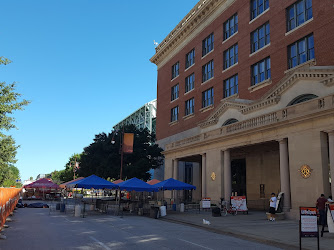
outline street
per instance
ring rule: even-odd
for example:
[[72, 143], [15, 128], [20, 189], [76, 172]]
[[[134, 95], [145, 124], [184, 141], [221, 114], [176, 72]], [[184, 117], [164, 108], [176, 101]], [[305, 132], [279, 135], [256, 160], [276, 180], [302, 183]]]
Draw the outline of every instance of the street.
[[88, 216], [84, 218], [80, 217], [75, 217], [71, 214], [60, 213], [59, 211], [49, 214], [49, 209], [45, 208], [22, 208], [17, 210], [12, 218], [14, 221], [6, 223], [10, 226], [4, 233], [8, 239], [0, 241], [0, 249], [7, 250], [15, 250], [23, 249], [27, 250], [50, 249], [162, 249], [272, 249], [279, 249], [273, 247], [228, 236], [218, 234], [192, 227], [168, 222], [158, 219], [136, 216], [129, 216], [119, 217], [102, 214]]

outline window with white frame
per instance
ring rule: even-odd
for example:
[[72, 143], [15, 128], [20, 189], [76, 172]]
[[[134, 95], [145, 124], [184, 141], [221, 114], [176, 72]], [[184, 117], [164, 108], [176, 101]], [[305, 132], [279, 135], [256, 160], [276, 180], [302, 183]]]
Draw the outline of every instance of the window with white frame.
[[287, 8], [286, 12], [287, 20], [287, 31], [288, 31], [292, 30], [305, 22], [313, 17], [312, 4], [312, 0], [299, 0]]
[[185, 65], [186, 65], [185, 67], [186, 69], [192, 65], [193, 65], [195, 61], [194, 62], [195, 58], [195, 49], [193, 49], [187, 54], [186, 55], [186, 61]]
[[266, 45], [270, 43], [270, 29], [269, 22], [261, 26], [251, 33], [251, 53], [253, 53], [260, 49]]
[[172, 78], [170, 79], [173, 79], [179, 75], [179, 62], [178, 62], [172, 66]]
[[252, 86], [264, 81], [267, 79], [271, 78], [271, 70], [270, 57], [268, 57], [251, 66], [251, 82]]
[[185, 78], [185, 93], [189, 92], [190, 90], [194, 89], [195, 75], [193, 72], [192, 74]]
[[177, 106], [171, 109], [171, 122], [173, 122], [178, 121], [179, 107]]
[[225, 40], [234, 34], [238, 31], [238, 14], [236, 13], [224, 23], [223, 28], [224, 26], [224, 40]]
[[235, 44], [225, 51], [224, 52], [224, 69], [226, 69], [235, 64], [238, 62], [238, 44]]
[[231, 96], [237, 93], [238, 93], [238, 76], [237, 74], [229, 78], [224, 81], [224, 98]]
[[202, 67], [202, 82], [204, 82], [210, 79], [214, 76], [214, 61], [212, 60], [203, 66]]
[[185, 113], [186, 117], [188, 115], [190, 115], [194, 113], [194, 98], [192, 98], [188, 100], [185, 103]]
[[204, 56], [208, 53], [214, 49], [214, 34], [212, 33], [202, 41], [202, 56]]
[[251, 0], [250, 4], [251, 16], [251, 20], [255, 18], [261, 14], [262, 13], [269, 8], [269, 0]]
[[204, 108], [214, 104], [214, 91], [213, 87], [203, 92], [202, 93], [202, 108]]
[[171, 89], [171, 101], [172, 101], [178, 98], [179, 96], [179, 84], [174, 85]]
[[314, 41], [313, 34], [311, 34], [307, 36], [288, 46], [288, 64], [289, 68], [292, 68], [296, 66], [314, 58], [315, 58], [314, 47]]

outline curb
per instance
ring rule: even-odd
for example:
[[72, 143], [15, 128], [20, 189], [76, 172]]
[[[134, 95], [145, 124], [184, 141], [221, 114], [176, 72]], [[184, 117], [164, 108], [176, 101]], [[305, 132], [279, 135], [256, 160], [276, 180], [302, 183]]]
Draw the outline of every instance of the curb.
[[201, 229], [215, 233], [234, 237], [245, 240], [261, 243], [272, 246], [284, 249], [299, 249], [299, 246], [292, 245], [285, 243], [273, 240], [263, 239], [255, 236], [251, 236], [242, 234], [240, 234], [236, 232], [227, 231], [215, 228], [211, 228], [207, 226], [200, 225], [189, 222], [165, 217], [166, 218], [158, 218], [162, 220], [173, 223], [186, 225]]

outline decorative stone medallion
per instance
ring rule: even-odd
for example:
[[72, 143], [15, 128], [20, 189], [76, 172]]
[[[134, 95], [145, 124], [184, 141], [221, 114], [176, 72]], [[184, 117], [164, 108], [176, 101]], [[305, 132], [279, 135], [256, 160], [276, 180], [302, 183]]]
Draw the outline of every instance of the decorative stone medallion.
[[307, 165], [306, 164], [302, 166], [301, 166], [299, 170], [298, 170], [303, 178], [306, 179], [310, 177], [311, 176], [311, 172], [314, 170], [312, 169]]
[[216, 176], [215, 172], [212, 172], [211, 177], [211, 178], [213, 182], [216, 178]]

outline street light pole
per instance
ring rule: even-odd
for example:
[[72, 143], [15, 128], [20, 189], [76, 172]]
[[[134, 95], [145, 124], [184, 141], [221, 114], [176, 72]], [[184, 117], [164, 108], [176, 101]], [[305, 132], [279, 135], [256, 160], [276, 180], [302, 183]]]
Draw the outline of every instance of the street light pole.
[[[121, 158], [120, 173], [120, 179], [122, 179], [122, 175], [123, 161], [123, 150], [124, 134], [124, 125], [121, 132], [120, 130], [120, 144]], [[114, 136], [113, 137], [111, 143], [113, 144], [115, 143]]]

